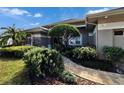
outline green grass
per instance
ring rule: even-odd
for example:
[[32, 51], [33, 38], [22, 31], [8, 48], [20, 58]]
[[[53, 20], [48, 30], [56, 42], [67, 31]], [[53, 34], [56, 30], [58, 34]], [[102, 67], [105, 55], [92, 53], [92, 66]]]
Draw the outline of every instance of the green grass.
[[11, 85], [24, 85], [31, 84], [30, 81], [28, 71], [24, 62], [22, 61], [24, 60], [12, 58], [6, 58], [0, 57], [0, 84]]

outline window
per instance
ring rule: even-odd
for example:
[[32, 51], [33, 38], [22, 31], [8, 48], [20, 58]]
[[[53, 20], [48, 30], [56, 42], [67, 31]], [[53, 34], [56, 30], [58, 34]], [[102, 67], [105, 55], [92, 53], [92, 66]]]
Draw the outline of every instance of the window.
[[117, 31], [114, 31], [114, 35], [123, 35], [123, 31], [121, 30]]
[[69, 45], [81, 45], [81, 35], [80, 37], [76, 37], [72, 38], [69, 39]]

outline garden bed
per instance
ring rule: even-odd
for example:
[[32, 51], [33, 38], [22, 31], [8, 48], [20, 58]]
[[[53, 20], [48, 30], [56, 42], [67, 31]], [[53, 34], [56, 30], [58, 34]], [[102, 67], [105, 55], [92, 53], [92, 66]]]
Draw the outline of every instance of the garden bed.
[[117, 73], [116, 69], [117, 69], [112, 63], [106, 60], [99, 60], [85, 61], [77, 60], [72, 58], [68, 58], [70, 59], [74, 62], [85, 67], [86, 67], [99, 70], [104, 71], [112, 72]]

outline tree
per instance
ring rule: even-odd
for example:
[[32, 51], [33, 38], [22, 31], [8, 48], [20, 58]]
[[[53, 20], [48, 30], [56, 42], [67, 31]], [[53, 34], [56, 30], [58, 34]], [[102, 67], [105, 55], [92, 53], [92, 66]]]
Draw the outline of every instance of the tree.
[[56, 39], [60, 41], [58, 42], [61, 42], [60, 39], [61, 36], [62, 40], [63, 41], [65, 46], [67, 47], [68, 43], [68, 40], [73, 37], [78, 36], [79, 36], [79, 30], [75, 27], [73, 25], [65, 24], [59, 24], [55, 26], [50, 30], [49, 31], [49, 35], [53, 37], [54, 38], [58, 38]]
[[2, 27], [0, 28], [5, 30], [5, 32], [1, 34], [0, 39], [0, 43], [2, 46], [6, 46], [7, 45], [7, 41], [10, 39], [12, 39], [13, 42], [12, 45], [19, 45], [23, 43], [26, 39], [27, 34], [23, 31], [22, 30], [15, 27], [15, 25], [7, 27]]

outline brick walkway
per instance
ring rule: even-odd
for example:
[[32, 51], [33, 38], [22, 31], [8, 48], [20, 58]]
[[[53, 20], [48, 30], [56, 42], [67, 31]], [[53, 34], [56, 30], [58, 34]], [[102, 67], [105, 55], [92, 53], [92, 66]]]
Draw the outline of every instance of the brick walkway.
[[74, 74], [83, 78], [85, 78], [89, 80], [103, 84], [115, 85], [119, 84], [120, 85], [124, 84], [124, 75], [114, 73], [102, 71], [97, 70], [84, 67], [77, 64], [68, 59], [69, 58], [63, 57], [64, 62], [65, 66], [65, 69], [69, 71]]

